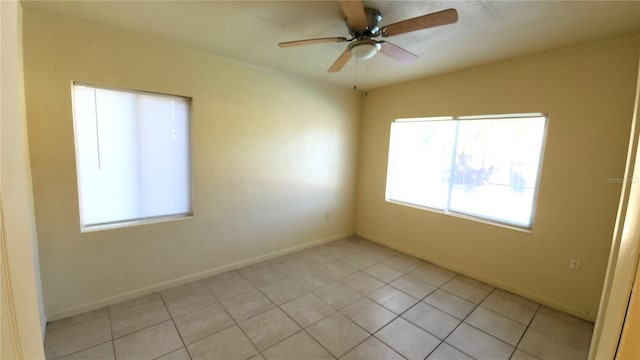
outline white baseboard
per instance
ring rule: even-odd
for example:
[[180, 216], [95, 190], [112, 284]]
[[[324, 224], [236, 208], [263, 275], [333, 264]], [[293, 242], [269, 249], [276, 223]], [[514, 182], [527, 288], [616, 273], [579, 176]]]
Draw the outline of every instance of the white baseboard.
[[575, 316], [582, 319], [593, 322], [595, 321], [595, 314], [586, 314], [579, 309], [562, 304], [546, 297], [537, 295], [498, 281], [486, 277], [462, 267], [452, 266], [437, 259], [426, 257], [414, 251], [404, 248], [392, 243], [380, 240], [364, 234], [356, 234], [360, 237], [379, 244], [432, 263], [447, 269], [481, 281], [496, 287], [524, 297], [549, 307]]
[[220, 273], [267, 260], [308, 248], [352, 236], [354, 232], [347, 232], [318, 240], [254, 257], [229, 264], [213, 268], [208, 270], [138, 289], [96, 301], [77, 306], [45, 315], [45, 320], [54, 321], [112, 305], [148, 294], [209, 277]]

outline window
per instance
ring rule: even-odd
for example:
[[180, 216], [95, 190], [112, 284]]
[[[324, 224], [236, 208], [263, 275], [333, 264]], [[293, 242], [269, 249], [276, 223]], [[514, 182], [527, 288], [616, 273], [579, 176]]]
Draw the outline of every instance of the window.
[[190, 147], [189, 118], [189, 98], [137, 91], [110, 89], [75, 83], [72, 88], [73, 96], [73, 112], [81, 230], [85, 231], [137, 224], [191, 215]]
[[425, 208], [441, 210], [445, 213], [463, 215], [528, 229], [532, 226], [534, 204], [537, 190], [543, 146], [546, 130], [546, 117], [541, 114], [520, 114], [489, 116], [404, 119], [395, 120], [391, 126], [386, 195], [386, 200]]

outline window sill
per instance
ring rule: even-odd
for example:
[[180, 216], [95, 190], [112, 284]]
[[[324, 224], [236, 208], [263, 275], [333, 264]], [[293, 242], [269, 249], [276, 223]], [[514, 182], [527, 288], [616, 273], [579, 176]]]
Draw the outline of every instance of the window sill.
[[178, 221], [185, 220], [190, 220], [194, 219], [193, 214], [178, 214], [176, 215], [165, 216], [145, 219], [139, 219], [114, 223], [93, 225], [81, 227], [80, 232], [83, 233], [101, 231], [122, 228], [154, 224]]

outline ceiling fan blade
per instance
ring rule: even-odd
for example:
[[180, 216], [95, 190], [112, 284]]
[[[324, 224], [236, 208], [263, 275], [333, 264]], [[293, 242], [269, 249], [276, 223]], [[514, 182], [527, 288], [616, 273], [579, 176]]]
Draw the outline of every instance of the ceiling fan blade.
[[450, 24], [457, 22], [458, 18], [458, 12], [454, 9], [449, 9], [429, 14], [405, 20], [385, 26], [381, 30], [382, 36], [391, 36], [428, 28], [438, 26]]
[[384, 41], [379, 41], [380, 47], [380, 52], [388, 56], [393, 58], [402, 63], [413, 63], [420, 57], [398, 46], [388, 42]]
[[297, 46], [314, 44], [325, 43], [337, 43], [347, 41], [347, 39], [343, 37], [328, 37], [326, 38], [320, 38], [300, 40], [294, 41], [282, 42], [277, 45], [282, 48], [293, 47]]
[[343, 12], [346, 16], [347, 22], [350, 28], [359, 30], [364, 29], [368, 26], [367, 20], [362, 2], [359, 0], [340, 0], [339, 2]]
[[328, 72], [337, 72], [341, 70], [344, 66], [349, 61], [352, 56], [349, 50], [347, 49], [340, 55], [328, 70]]

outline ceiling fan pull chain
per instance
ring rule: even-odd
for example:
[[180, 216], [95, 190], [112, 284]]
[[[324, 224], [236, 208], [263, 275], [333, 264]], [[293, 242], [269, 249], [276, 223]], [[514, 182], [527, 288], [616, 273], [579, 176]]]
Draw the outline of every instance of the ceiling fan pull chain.
[[359, 59], [356, 58], [355, 66], [354, 79], [354, 84], [353, 89], [356, 90], [357, 90], [358, 81], [358, 77]]
[[365, 65], [365, 77], [363, 82], [364, 94], [366, 97], [368, 94], [368, 87], [369, 69], [369, 62], [366, 62]]

